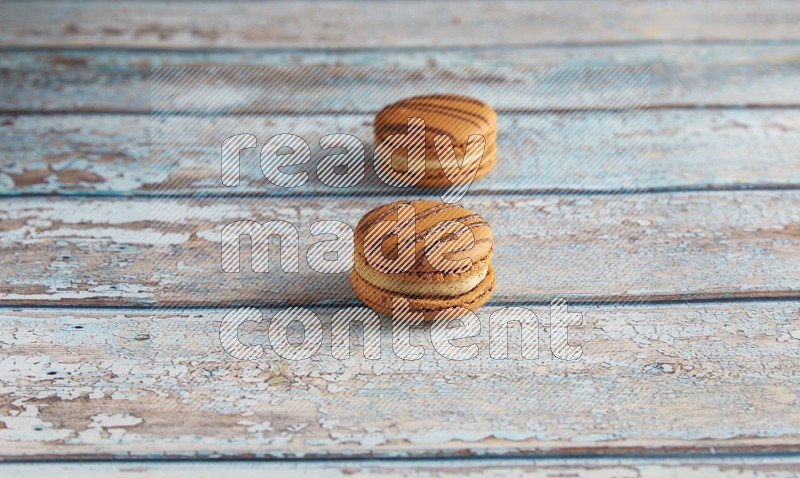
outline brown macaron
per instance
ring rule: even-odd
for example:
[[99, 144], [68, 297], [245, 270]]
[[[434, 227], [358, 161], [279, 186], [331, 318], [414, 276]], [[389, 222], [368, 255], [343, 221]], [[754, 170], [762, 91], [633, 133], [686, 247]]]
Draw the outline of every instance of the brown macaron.
[[[417, 184], [422, 186], [445, 187], [455, 184], [462, 184], [487, 174], [496, 161], [497, 113], [486, 103], [477, 99], [455, 94], [436, 94], [403, 99], [384, 108], [377, 114], [374, 124], [376, 145], [395, 142], [397, 138], [409, 132], [409, 118], [420, 118], [425, 122], [425, 175]], [[461, 170], [470, 174], [447, 174], [443, 165], [441, 151], [437, 150], [436, 139], [439, 135], [450, 139], [455, 157], [459, 161]], [[407, 167], [408, 149], [396, 144], [397, 148], [391, 159], [391, 167], [396, 171], [404, 171]], [[469, 139], [473, 137], [473, 148], [468, 149]], [[481, 144], [479, 137], [483, 138], [483, 148], [479, 148]]]
[[408, 300], [409, 312], [420, 312], [426, 321], [434, 319], [439, 312], [457, 307], [474, 310], [489, 300], [495, 287], [495, 274], [490, 262], [493, 250], [493, 239], [490, 226], [482, 217], [456, 205], [426, 200], [392, 202], [369, 211], [360, 221], [355, 231], [355, 251], [351, 282], [356, 295], [373, 310], [392, 315], [394, 298]]

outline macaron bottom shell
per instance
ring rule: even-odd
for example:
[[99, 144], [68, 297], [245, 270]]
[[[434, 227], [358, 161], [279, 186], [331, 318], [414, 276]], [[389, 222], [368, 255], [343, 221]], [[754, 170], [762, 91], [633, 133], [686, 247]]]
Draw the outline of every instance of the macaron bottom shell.
[[382, 314], [393, 315], [393, 308], [392, 304], [394, 298], [401, 298], [408, 301], [408, 310], [413, 313], [421, 313], [424, 321], [431, 321], [435, 319], [437, 314], [441, 311], [458, 307], [470, 310], [475, 310], [487, 302], [491, 297], [496, 286], [496, 278], [494, 270], [490, 263], [485, 277], [475, 288], [464, 294], [447, 297], [424, 297], [425, 283], [420, 283], [420, 295], [403, 294], [386, 290], [378, 287], [361, 277], [354, 269], [351, 273], [351, 283], [356, 296], [372, 309]]

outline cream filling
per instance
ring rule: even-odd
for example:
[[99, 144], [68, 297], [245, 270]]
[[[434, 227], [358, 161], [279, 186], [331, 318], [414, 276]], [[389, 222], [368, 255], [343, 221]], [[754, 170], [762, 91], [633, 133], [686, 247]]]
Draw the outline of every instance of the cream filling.
[[[405, 170], [407, 163], [407, 154], [401, 153], [392, 156], [390, 163], [394, 169], [402, 171]], [[426, 170], [431, 171], [429, 170], [441, 169], [441, 161], [438, 155], [424, 158]], [[485, 159], [493, 157], [496, 149], [495, 145], [490, 147], [485, 149], [483, 154], [480, 158], [481, 165]], [[459, 163], [462, 163], [464, 152], [457, 154], [457, 159]]]
[[356, 255], [354, 262], [354, 267], [357, 274], [367, 282], [377, 287], [391, 292], [422, 297], [455, 297], [468, 293], [479, 285], [484, 279], [488, 273], [489, 261], [482, 265], [473, 273], [456, 281], [442, 282], [426, 282], [403, 279], [400, 274], [387, 274], [376, 271], [366, 263], [364, 259]]

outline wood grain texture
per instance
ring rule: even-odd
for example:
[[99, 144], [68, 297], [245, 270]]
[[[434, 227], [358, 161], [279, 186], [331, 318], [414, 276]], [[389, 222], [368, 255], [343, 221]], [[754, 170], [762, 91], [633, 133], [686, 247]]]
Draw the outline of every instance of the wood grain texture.
[[[490, 476], [500, 474], [637, 476], [641, 474], [797, 476], [800, 451], [800, 301], [800, 211], [797, 108], [800, 104], [800, 12], [795, 1], [607, 2], [571, 2], [431, 4], [336, 2], [323, 3], [109, 3], [0, 4], [0, 119], [0, 194], [46, 196], [3, 198], [0, 212], [0, 439], [0, 461], [52, 459], [378, 458], [388, 461], [309, 461], [268, 465], [187, 463], [0, 464], [0, 475], [103, 474], [204, 475], [226, 473]], [[217, 334], [225, 309], [151, 309], [126, 306], [309, 305], [329, 328], [334, 304], [358, 305], [342, 275], [315, 274], [304, 262], [312, 221], [338, 219], [354, 225], [362, 213], [390, 197], [367, 183], [349, 198], [310, 184], [295, 196], [264, 190], [258, 174], [245, 173], [239, 199], [60, 198], [50, 194], [145, 196], [151, 190], [177, 195], [214, 193], [218, 157], [205, 142], [184, 138], [178, 159], [161, 157], [154, 175], [147, 166], [151, 68], [174, 66], [342, 65], [320, 84], [285, 95], [255, 90], [259, 137], [277, 127], [302, 132], [313, 146], [323, 128], [360, 132], [390, 93], [397, 95], [455, 78], [472, 94], [510, 87], [517, 78], [500, 67], [644, 67], [650, 71], [653, 146], [645, 169], [632, 169], [611, 151], [621, 144], [586, 131], [626, 132], [617, 111], [559, 114], [560, 110], [630, 108], [596, 85], [582, 91], [590, 101], [579, 101], [561, 78], [543, 82], [536, 95], [500, 95], [495, 101], [519, 141], [506, 141], [510, 157], [463, 201], [495, 226], [500, 287], [493, 303], [482, 310], [481, 356], [468, 362], [449, 361], [433, 351], [426, 329], [413, 329], [411, 342], [425, 345], [424, 359], [408, 363], [394, 356], [385, 330], [382, 360], [332, 358], [328, 341], [312, 360], [283, 361], [270, 350], [257, 362], [236, 361], [223, 351]], [[489, 359], [487, 317], [503, 305], [542, 304], [558, 294], [575, 302], [585, 321], [569, 332], [584, 354], [571, 363], [550, 354], [548, 323], [541, 330], [540, 358], [531, 361]], [[219, 272], [219, 229], [241, 219], [289, 219], [301, 230], [301, 272], [228, 275]], [[362, 74], [359, 102], [334, 95], [354, 74], [353, 66], [406, 69], [388, 76]], [[654, 194], [553, 195], [543, 191], [555, 187], [588, 191], [621, 187], [663, 190]], [[242, 326], [244, 342], [267, 344], [266, 323], [278, 310], [268, 308], [265, 323]], [[231, 94], [221, 110], [254, 107], [245, 95]], [[585, 305], [590, 301], [669, 301], [635, 305]], [[630, 142], [622, 154], [641, 157], [644, 143]], [[677, 192], [743, 187], [774, 191]], [[614, 90], [638, 101], [639, 87]], [[602, 158], [596, 168], [582, 168], [586, 157]], [[215, 124], [196, 130], [214, 137]], [[528, 305], [545, 319], [546, 306]], [[695, 459], [670, 457], [681, 452], [695, 453]], [[449, 461], [403, 460], [447, 456]]]
[[[477, 83], [472, 87], [513, 85], [513, 79], [501, 73], [501, 67], [647, 67], [650, 73], [650, 103], [656, 107], [688, 106], [800, 105], [800, 94], [796, 86], [800, 80], [800, 45], [789, 43], [763, 45], [746, 43], [733, 45], [628, 45], [474, 49], [433, 51], [424, 49], [397, 52], [341, 51], [324, 50], [267, 52], [252, 50], [182, 52], [114, 51], [87, 49], [55, 49], [24, 51], [6, 50], [0, 58], [0, 112], [51, 111], [118, 112], [150, 112], [150, 69], [171, 66], [270, 66], [275, 67], [333, 65], [356, 67], [415, 69], [418, 76], [404, 75], [405, 88], [424, 94], [433, 81], [452, 81], [468, 68], [484, 70], [482, 75], [472, 74]], [[385, 77], [365, 81], [357, 104], [346, 105], [347, 112], [376, 111], [386, 104], [386, 89], [403, 89], [403, 84]], [[499, 102], [494, 97], [491, 102], [497, 108], [574, 107], [574, 96], [562, 85], [545, 95], [540, 87], [536, 96]], [[282, 108], [297, 111], [290, 102], [305, 102], [315, 91], [280, 97]], [[421, 69], [435, 67], [440, 71], [439, 77], [419, 76]], [[339, 82], [354, 74], [345, 69], [338, 72]], [[337, 79], [330, 77], [329, 86]]]
[[415, 361], [402, 360], [392, 351], [389, 324], [383, 324], [381, 359], [368, 361], [357, 344], [350, 359], [338, 360], [331, 357], [329, 327], [333, 309], [314, 309], [323, 322], [323, 347], [310, 359], [292, 361], [279, 358], [268, 345], [267, 323], [277, 310], [264, 310], [265, 322], [244, 324], [238, 332], [243, 343], [266, 345], [263, 358], [243, 362], [227, 356], [219, 342], [219, 325], [226, 310], [2, 309], [0, 371], [0, 453], [2, 459], [47, 458], [348, 457], [503, 455], [601, 455], [684, 452], [714, 454], [798, 451], [800, 445], [800, 371], [796, 365], [800, 334], [800, 304], [796, 301], [744, 302], [668, 305], [569, 307], [583, 314], [583, 325], [570, 327], [570, 342], [582, 347], [582, 356], [574, 361], [559, 360], [550, 351], [547, 307], [531, 307], [541, 320], [539, 358], [522, 360], [514, 347], [505, 361], [488, 357], [488, 317], [497, 307], [479, 310], [482, 334], [463, 343], [478, 343], [478, 357], [464, 361], [448, 360], [434, 351], [427, 328], [412, 328], [411, 343], [423, 346], [426, 355]]
[[[0, 117], [0, 195], [18, 195], [47, 193], [121, 195], [148, 194], [149, 190], [172, 194], [293, 195], [299, 191], [269, 185], [258, 167], [257, 152], [242, 155], [240, 186], [230, 189], [220, 184], [220, 142], [234, 132], [249, 131], [259, 137], [259, 146], [276, 133], [293, 133], [307, 140], [312, 150], [308, 183], [299, 189], [303, 194], [338, 195], [397, 191], [376, 179], [372, 165], [372, 115], [304, 116], [265, 115], [247, 119], [182, 118], [170, 120], [172, 127], [188, 132], [178, 145], [153, 150], [150, 146], [151, 117], [138, 115], [43, 116]], [[714, 111], [704, 110], [653, 111], [649, 113], [581, 113], [501, 114], [500, 157], [490, 175], [473, 183], [469, 194], [534, 191], [553, 189], [595, 191], [626, 189], [698, 189], [786, 187], [800, 185], [800, 109]], [[315, 173], [320, 157], [319, 138], [334, 131], [352, 134], [364, 141], [367, 153], [366, 179], [357, 186], [343, 190], [322, 184]], [[646, 136], [632, 136], [645, 131]]]
[[680, 3], [613, 1], [599, 4], [590, 0], [579, 1], [503, 2], [488, 8], [481, 2], [459, 2], [458, 7], [436, 3], [409, 4], [398, 1], [367, 6], [358, 2], [271, 2], [264, 4], [245, 2], [230, 5], [222, 2], [206, 3], [149, 3], [143, 7], [135, 3], [96, 4], [80, 2], [64, 2], [49, 8], [35, 8], [25, 4], [3, 4], [0, 26], [0, 45], [7, 46], [194, 48], [287, 48], [310, 47], [343, 48], [386, 47], [438, 47], [462, 45], [509, 45], [681, 41], [800, 40], [800, 15], [793, 1], [708, 1]]
[[753, 478], [795, 478], [800, 471], [800, 460], [791, 457], [777, 458], [753, 457], [716, 457], [699, 460], [687, 457], [682, 459], [617, 459], [613, 458], [599, 459], [455, 459], [414, 461], [401, 459], [385, 460], [356, 460], [273, 462], [240, 461], [215, 463], [168, 463], [156, 461], [145, 461], [113, 463], [48, 463], [4, 464], [0, 470], [14, 476], [80, 478], [88, 476], [130, 476], [136, 472], [154, 478], [163, 477], [178, 478], [190, 475], [196, 478], [214, 478], [228, 474], [244, 478], [268, 476], [272, 478], [293, 478], [299, 474], [312, 477], [406, 477], [410, 476], [431, 477], [517, 477], [550, 478], [567, 476], [576, 478], [593, 477], [637, 478], [642, 476], [663, 477], [713, 478], [731, 476], [745, 476]]
[[[353, 294], [345, 275], [315, 273], [306, 262], [307, 249], [322, 238], [310, 236], [309, 225], [320, 220], [337, 220], [354, 227], [361, 216], [377, 204], [408, 197], [374, 198], [263, 198], [142, 200], [21, 198], [6, 200], [0, 215], [0, 241], [4, 247], [1, 266], [5, 272], [0, 289], [0, 300], [9, 304], [112, 304], [117, 305], [288, 304], [352, 303]], [[585, 300], [658, 300], [669, 299], [796, 296], [800, 290], [800, 212], [797, 208], [800, 190], [612, 195], [468, 196], [459, 204], [482, 215], [492, 226], [497, 245], [493, 258], [498, 284], [493, 301], [548, 301], [554, 296]], [[259, 221], [280, 220], [291, 222], [300, 232], [300, 265], [298, 273], [281, 273], [274, 248], [268, 273], [221, 273], [220, 232], [225, 225], [242, 219]], [[242, 271], [250, 271], [245, 240]]]

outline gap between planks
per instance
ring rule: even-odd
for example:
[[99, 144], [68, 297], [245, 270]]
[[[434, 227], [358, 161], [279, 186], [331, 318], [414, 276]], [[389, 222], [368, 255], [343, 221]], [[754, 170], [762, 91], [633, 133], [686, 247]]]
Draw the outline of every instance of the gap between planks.
[[318, 46], [304, 47], [251, 47], [247, 46], [182, 48], [166, 45], [162, 47], [109, 46], [102, 45], [84, 46], [61, 46], [0, 45], [0, 53], [65, 54], [90, 54], [105, 53], [165, 55], [246, 54], [290, 54], [317, 55], [382, 54], [458, 53], [527, 50], [590, 49], [682, 47], [791, 47], [800, 45], [800, 38], [784, 38], [782, 39], [758, 39], [670, 40], [639, 40], [583, 43], [577, 42], [551, 43], [529, 43], [472, 45], [468, 44], [443, 46], [430, 45], [426, 46], [358, 46], [332, 49]]
[[[701, 298], [695, 297], [689, 297], [678, 299], [622, 298], [618, 301], [610, 300], [604, 302], [598, 301], [570, 300], [568, 305], [579, 307], [598, 307], [602, 306], [631, 308], [661, 306], [699, 306], [705, 304], [766, 304], [772, 302], [785, 302], [800, 301], [800, 294], [796, 295], [786, 294], [787, 295], [750, 297], [746, 296]], [[215, 305], [200, 306], [194, 305], [118, 305], [108, 304], [94, 305], [90, 303], [84, 304], [24, 303], [0, 303], [0, 313], [7, 311], [19, 312], [26, 310], [36, 310], [73, 311], [86, 310], [99, 312], [118, 311], [133, 311], [140, 312], [149, 311], [157, 313], [193, 309], [209, 312], [229, 312], [231, 306]], [[533, 307], [550, 306], [551, 300], [529, 300], [525, 301], [513, 300], [491, 301], [486, 307]], [[364, 306], [363, 302], [357, 299], [336, 303], [339, 308]], [[306, 304], [301, 306], [312, 311], [331, 309], [333, 304]], [[254, 302], [248, 306], [259, 308], [275, 308], [281, 305]]]

